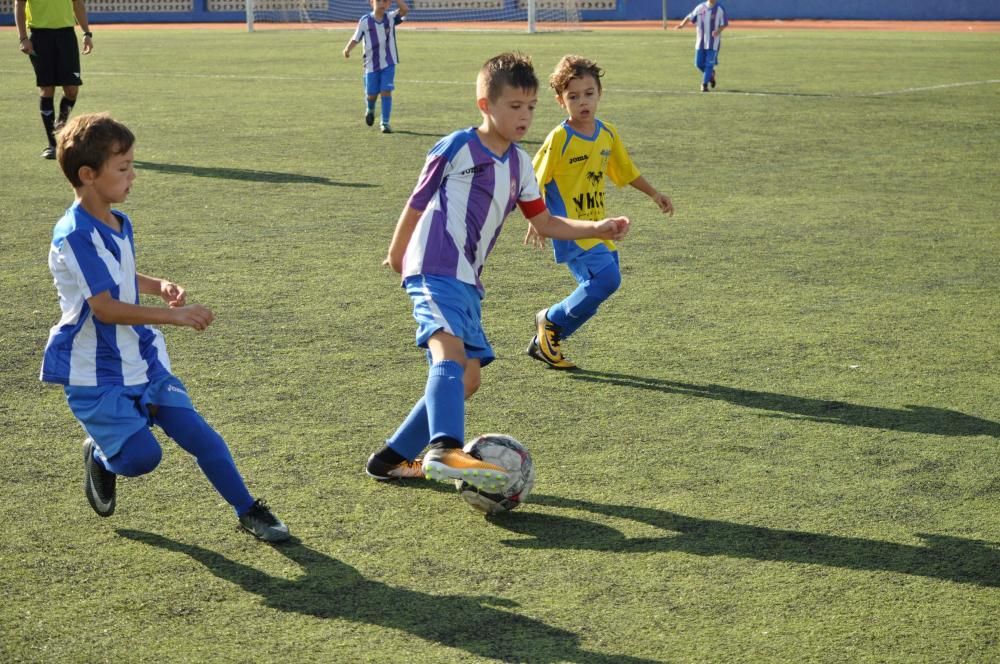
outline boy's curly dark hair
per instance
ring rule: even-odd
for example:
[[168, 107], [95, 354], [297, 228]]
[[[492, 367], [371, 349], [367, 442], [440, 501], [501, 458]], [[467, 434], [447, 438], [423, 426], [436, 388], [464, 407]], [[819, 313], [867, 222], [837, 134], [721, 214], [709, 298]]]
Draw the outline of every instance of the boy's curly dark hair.
[[549, 78], [550, 87], [559, 95], [565, 91], [571, 80], [581, 78], [586, 75], [592, 76], [596, 81], [598, 92], [602, 92], [601, 78], [605, 73], [594, 61], [577, 55], [567, 55], [562, 58]]
[[501, 94], [504, 87], [508, 86], [528, 91], [537, 91], [539, 84], [530, 56], [519, 52], [506, 52], [489, 59], [482, 67], [477, 78], [477, 97], [486, 97], [493, 103]]

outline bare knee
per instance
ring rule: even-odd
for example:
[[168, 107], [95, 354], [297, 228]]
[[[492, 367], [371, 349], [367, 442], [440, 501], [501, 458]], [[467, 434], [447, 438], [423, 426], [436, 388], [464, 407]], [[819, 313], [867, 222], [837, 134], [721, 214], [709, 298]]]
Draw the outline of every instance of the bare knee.
[[465, 399], [468, 400], [479, 388], [481, 384], [481, 377], [477, 374], [473, 376], [466, 374], [464, 381]]

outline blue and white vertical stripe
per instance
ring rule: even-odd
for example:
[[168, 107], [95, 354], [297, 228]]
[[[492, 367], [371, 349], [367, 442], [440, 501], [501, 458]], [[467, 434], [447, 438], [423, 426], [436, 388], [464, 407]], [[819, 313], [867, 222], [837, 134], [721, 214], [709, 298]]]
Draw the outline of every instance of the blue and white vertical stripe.
[[364, 42], [364, 51], [363, 60], [366, 73], [377, 72], [388, 67], [396, 65], [399, 61], [396, 39], [396, 28], [403, 20], [398, 11], [386, 12], [381, 21], [377, 20], [372, 13], [363, 16], [359, 21], [358, 26], [352, 40], [356, 42]]
[[481, 143], [474, 127], [455, 132], [441, 140], [429, 153], [419, 181], [408, 202], [408, 206], [422, 213], [404, 256], [403, 277], [424, 274], [453, 277], [484, 292], [480, 276], [487, 258], [500, 234], [505, 219], [519, 203], [541, 199], [529, 156], [517, 144], [511, 144], [504, 155], [495, 155]]
[[162, 334], [152, 326], [107, 324], [95, 319], [87, 299], [108, 290], [113, 299], [137, 305], [139, 298], [131, 221], [123, 213], [115, 212], [121, 223], [121, 232], [117, 232], [93, 217], [76, 202], [55, 226], [49, 253], [49, 265], [59, 297], [61, 319], [51, 328], [44, 354], [40, 377], [42, 381], [76, 386], [137, 385], [146, 383], [170, 373], [170, 364]]
[[696, 49], [719, 50], [721, 43], [721, 35], [713, 37], [712, 33], [721, 27], [729, 25], [725, 9], [720, 2], [711, 7], [708, 2], [702, 2], [693, 9], [686, 19], [695, 24], [697, 32], [696, 37]]

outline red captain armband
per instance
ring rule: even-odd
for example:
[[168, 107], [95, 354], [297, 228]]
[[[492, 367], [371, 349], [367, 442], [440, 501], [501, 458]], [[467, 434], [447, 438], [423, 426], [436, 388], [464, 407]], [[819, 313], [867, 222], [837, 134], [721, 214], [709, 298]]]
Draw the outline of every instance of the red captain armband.
[[546, 210], [546, 206], [543, 199], [539, 198], [532, 201], [518, 201], [517, 205], [520, 209], [525, 217], [525, 218], [530, 219], [540, 214]]

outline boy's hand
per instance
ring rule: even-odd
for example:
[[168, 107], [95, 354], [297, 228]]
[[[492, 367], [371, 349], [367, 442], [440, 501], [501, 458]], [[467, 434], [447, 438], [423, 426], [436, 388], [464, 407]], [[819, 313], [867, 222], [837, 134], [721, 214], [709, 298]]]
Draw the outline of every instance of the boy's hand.
[[194, 328], [195, 330], [202, 331], [208, 327], [214, 319], [214, 315], [211, 310], [201, 305], [193, 304], [194, 305], [181, 306], [170, 309], [172, 316], [172, 323], [179, 326], [188, 326]]
[[383, 260], [382, 265], [387, 266], [397, 273], [401, 274], [402, 270], [402, 266], [401, 263], [394, 263], [392, 256], [390, 254]]
[[349, 47], [343, 50], [343, 54], [345, 58], [349, 59], [351, 50]]
[[523, 243], [528, 246], [532, 246], [543, 250], [547, 245], [546, 238], [538, 233], [533, 226], [529, 224], [527, 232], [524, 238]]
[[656, 203], [663, 213], [673, 216], [674, 208], [671, 199], [667, 196], [659, 192], [656, 192], [652, 199]]
[[27, 38], [20, 41], [19, 46], [20, 51], [26, 55], [31, 56], [35, 55], [35, 52], [33, 48], [33, 44], [31, 40]]
[[594, 236], [604, 239], [609, 239], [615, 241], [621, 240], [628, 232], [630, 228], [630, 220], [626, 217], [618, 217], [614, 218], [607, 218], [595, 225], [596, 232]]
[[161, 290], [160, 294], [163, 300], [167, 303], [169, 307], [174, 308], [184, 306], [186, 302], [186, 293], [183, 287], [175, 283], [164, 280], [161, 283]]

